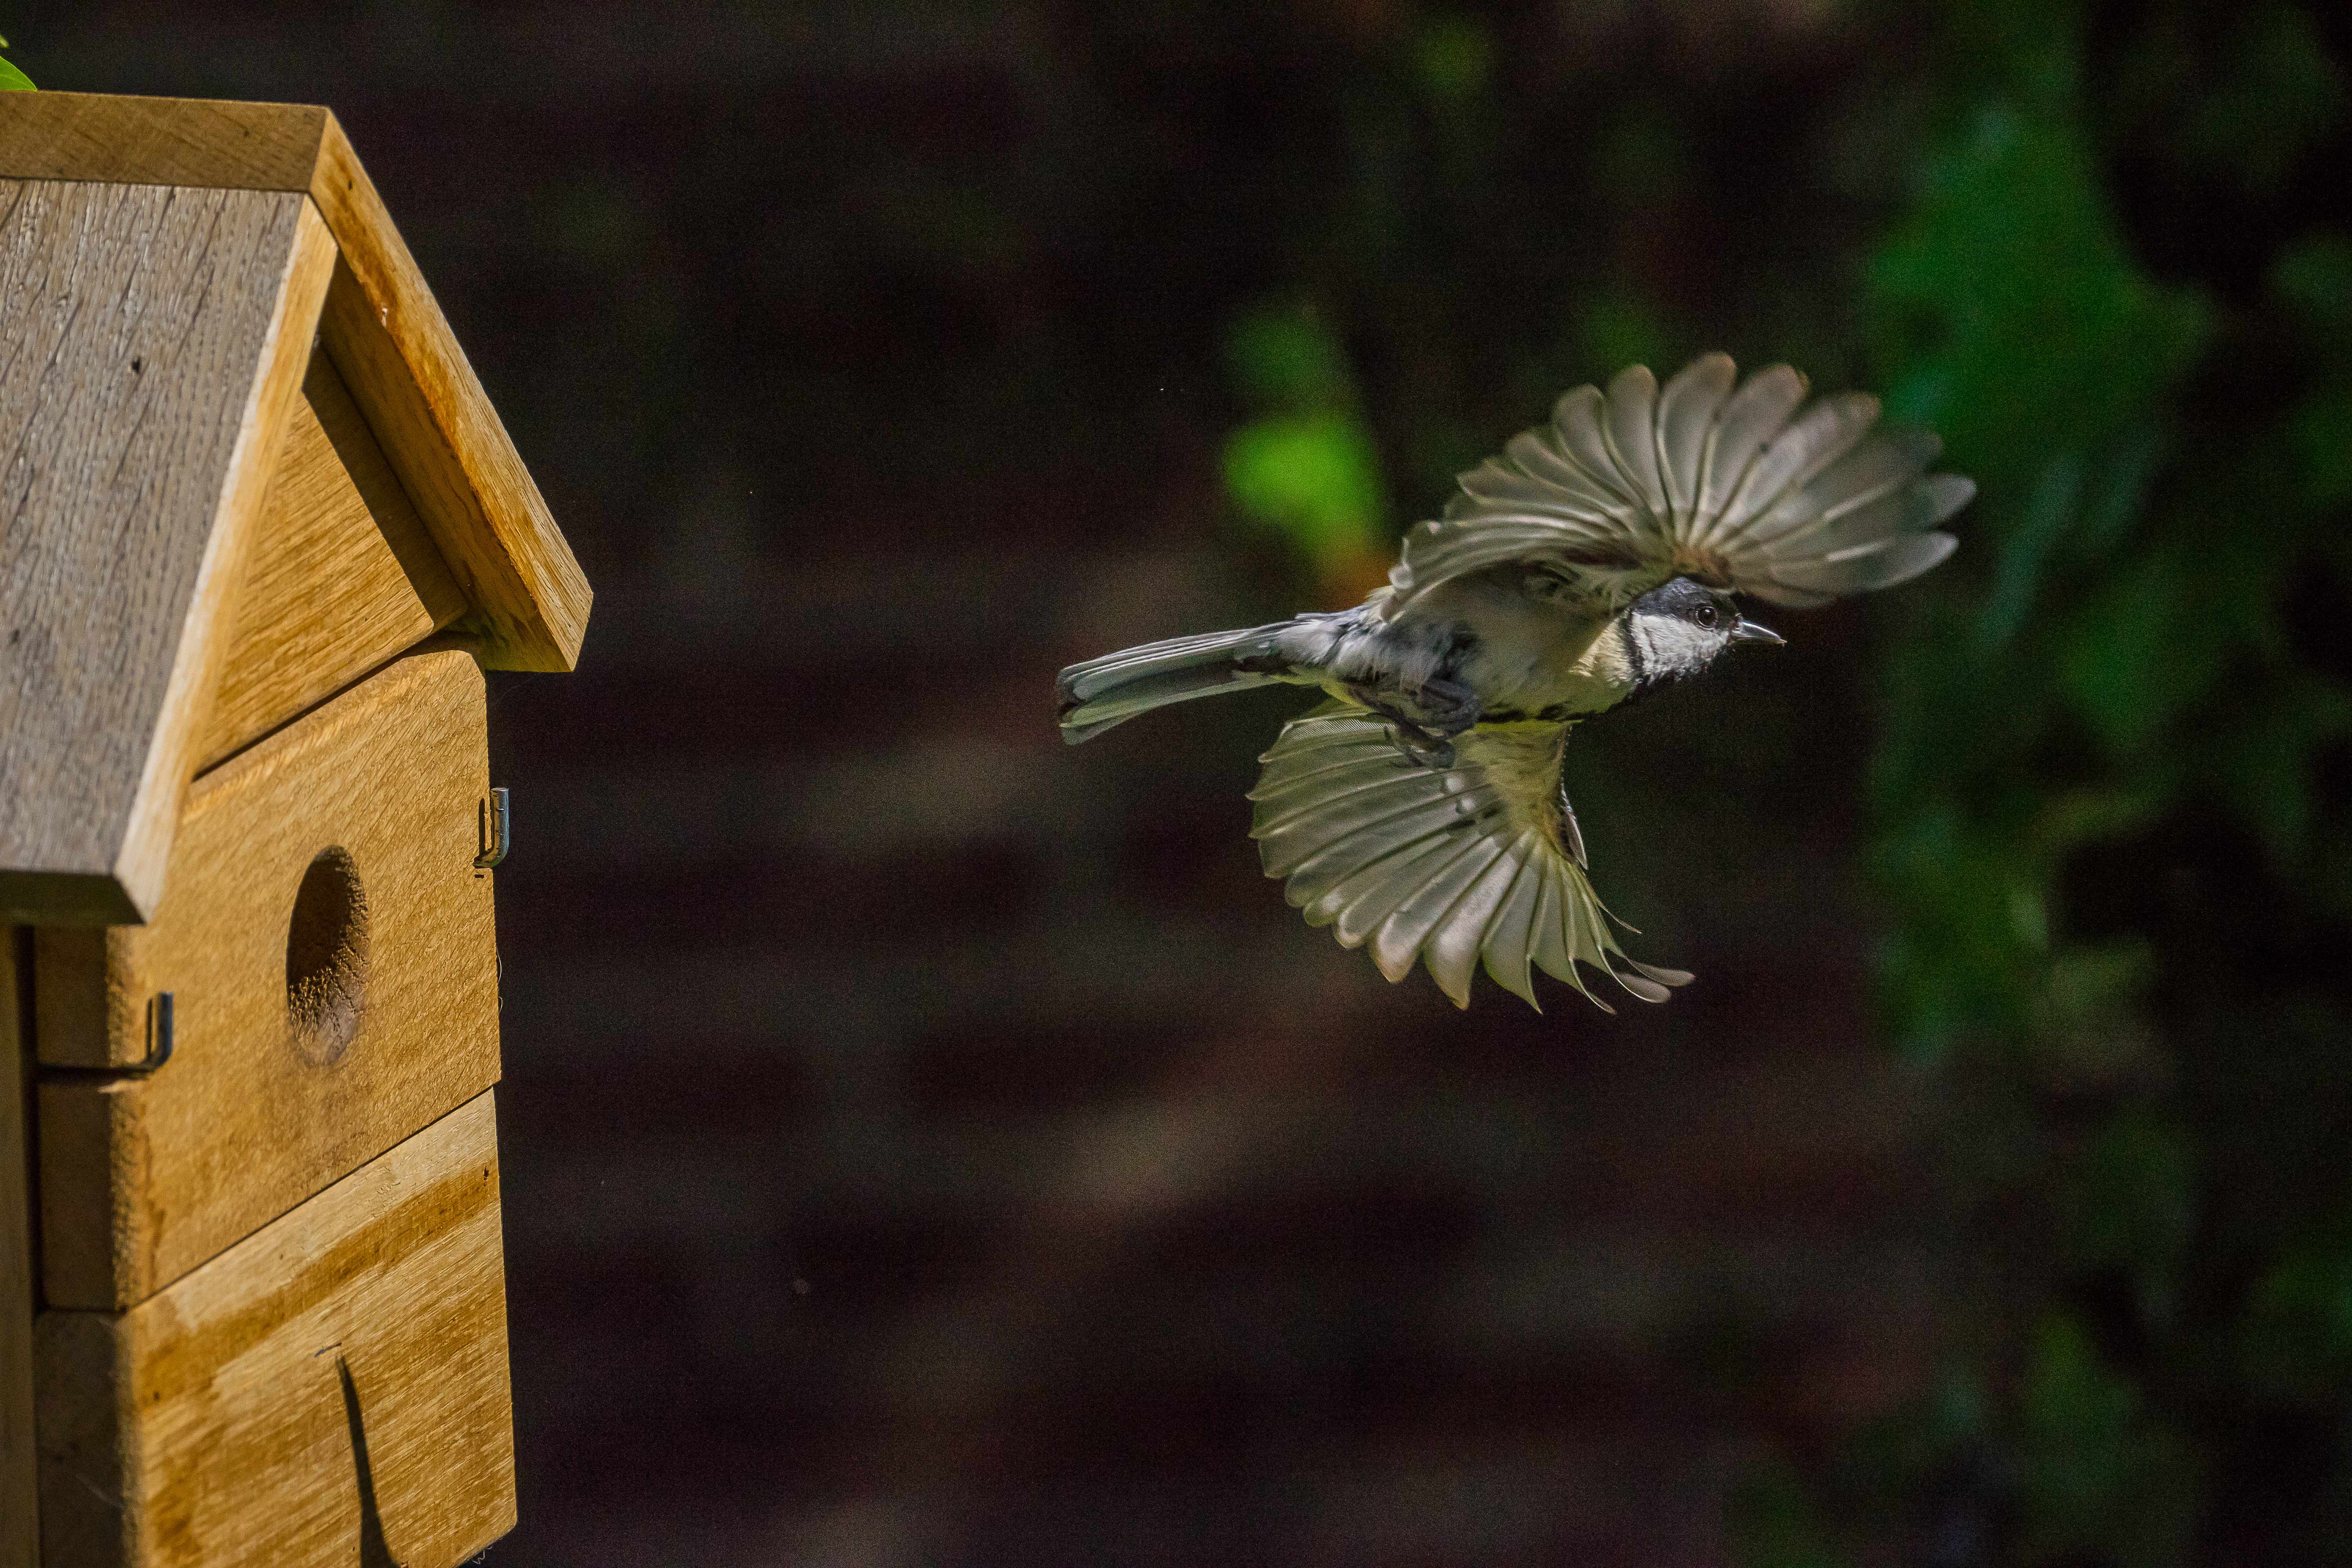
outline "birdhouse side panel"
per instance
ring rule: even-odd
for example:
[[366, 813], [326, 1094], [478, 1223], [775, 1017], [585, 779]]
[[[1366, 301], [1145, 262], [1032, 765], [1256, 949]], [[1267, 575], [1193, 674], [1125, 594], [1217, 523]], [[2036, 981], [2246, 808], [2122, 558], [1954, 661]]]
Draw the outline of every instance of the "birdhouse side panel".
[[345, 1568], [353, 1562], [455, 1568], [514, 1526], [512, 1430], [493, 1098], [487, 1091], [133, 1310], [119, 1314], [51, 1310], [39, 1321], [42, 1533], [50, 1563], [126, 1568], [211, 1568], [252, 1563], [280, 1568]]
[[467, 604], [430, 534], [330, 360], [321, 350], [313, 353], [250, 552], [237, 616], [198, 766], [206, 769], [446, 627], [467, 612]]
[[33, 920], [136, 921], [152, 907], [222, 639], [214, 635], [299, 384], [335, 253], [322, 220], [299, 195], [0, 180], [0, 322], [12, 341], [0, 363], [0, 426], [16, 456], [0, 479], [0, 907]]
[[136, 1303], [489, 1086], [498, 1078], [498, 988], [491, 875], [475, 866], [483, 844], [488, 774], [482, 676], [466, 654], [448, 652], [407, 658], [204, 776], [191, 791], [165, 896], [149, 925], [107, 931], [99, 965], [68, 936], [39, 945], [45, 1064], [135, 1062], [152, 1047], [160, 996], [173, 995], [173, 1057], [146, 1076], [54, 1075], [39, 1086], [45, 1283], [51, 1304], [114, 1309]]

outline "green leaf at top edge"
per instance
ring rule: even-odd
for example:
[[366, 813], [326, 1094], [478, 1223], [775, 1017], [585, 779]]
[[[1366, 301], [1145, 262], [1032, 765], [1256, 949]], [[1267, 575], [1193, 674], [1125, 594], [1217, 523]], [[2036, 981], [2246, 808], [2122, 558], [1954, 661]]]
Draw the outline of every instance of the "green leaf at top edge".
[[0, 59], [0, 90], [37, 90], [36, 84], [16, 67], [5, 59]]

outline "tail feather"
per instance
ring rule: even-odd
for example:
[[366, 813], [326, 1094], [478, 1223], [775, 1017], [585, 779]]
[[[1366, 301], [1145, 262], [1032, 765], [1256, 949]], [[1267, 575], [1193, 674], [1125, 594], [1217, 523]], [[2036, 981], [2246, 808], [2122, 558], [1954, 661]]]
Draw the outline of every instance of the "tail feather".
[[1252, 628], [1184, 637], [1129, 648], [1066, 668], [1057, 677], [1060, 724], [1065, 741], [1074, 745], [1139, 714], [1172, 703], [1279, 682], [1291, 678], [1276, 647], [1276, 637], [1291, 624], [1282, 622]]

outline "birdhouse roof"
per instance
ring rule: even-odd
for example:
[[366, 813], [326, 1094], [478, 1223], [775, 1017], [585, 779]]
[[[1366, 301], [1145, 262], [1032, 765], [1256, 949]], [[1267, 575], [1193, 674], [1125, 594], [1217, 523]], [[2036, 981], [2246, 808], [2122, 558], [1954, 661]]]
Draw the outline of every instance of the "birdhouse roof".
[[[370, 541], [416, 579], [436, 645], [468, 647], [487, 668], [566, 671], [575, 665], [592, 596], [583, 574], [334, 115], [322, 107], [17, 91], [0, 98], [0, 435], [14, 432], [0, 474], [0, 920], [131, 924], [154, 908], [186, 785], [222, 742], [214, 716], [247, 587], [277, 574], [278, 595], [318, 597], [351, 574], [341, 563], [319, 563], [314, 584], [295, 583], [270, 551], [321, 547], [255, 542], [280, 472], [316, 450], [340, 492], [362, 497]], [[315, 658], [316, 636], [271, 650], [279, 662]]]

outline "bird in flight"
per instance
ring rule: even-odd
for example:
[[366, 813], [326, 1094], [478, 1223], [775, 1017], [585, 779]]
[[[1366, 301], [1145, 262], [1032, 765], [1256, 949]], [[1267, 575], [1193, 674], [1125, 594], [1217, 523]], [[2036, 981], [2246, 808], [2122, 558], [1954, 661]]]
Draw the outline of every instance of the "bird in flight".
[[1742, 615], [1736, 595], [1800, 609], [1907, 581], [1945, 560], [1957, 542], [1936, 528], [1974, 495], [1967, 478], [1927, 472], [1941, 447], [1929, 433], [1880, 430], [1878, 399], [1852, 391], [1806, 404], [1806, 379], [1781, 364], [1738, 381], [1731, 359], [1711, 353], [1663, 385], [1642, 365], [1562, 395], [1549, 424], [1525, 432], [1460, 480], [1442, 519], [1412, 527], [1386, 584], [1352, 609], [1148, 644], [1068, 667], [1057, 677], [1061, 733], [1072, 744], [1168, 703], [1277, 683], [1318, 688], [1329, 700], [1287, 724], [1261, 761], [1253, 826], [1267, 876], [1286, 879], [1287, 900], [1351, 949], [1363, 944], [1392, 983], [1422, 961], [1446, 996], [1466, 1007], [1476, 967], [1534, 1006], [1533, 969], [1567, 983], [1606, 1011], [1578, 966], [1607, 975], [1634, 997], [1659, 1003], [1692, 975], [1627, 956], [1590, 880], [1585, 846], [1561, 778], [1566, 742], [1575, 726], [1647, 691], [1700, 674], [1733, 646], [1784, 640]]

